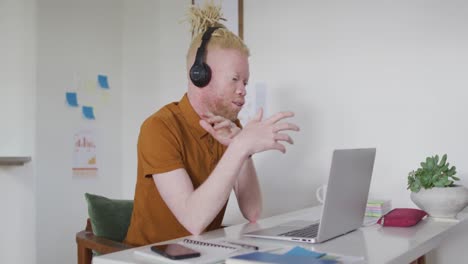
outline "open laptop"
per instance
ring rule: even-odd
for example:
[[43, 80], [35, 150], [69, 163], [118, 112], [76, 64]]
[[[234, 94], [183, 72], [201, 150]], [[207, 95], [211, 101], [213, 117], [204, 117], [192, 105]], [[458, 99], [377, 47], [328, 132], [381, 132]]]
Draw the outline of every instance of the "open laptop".
[[269, 228], [247, 233], [243, 236], [313, 243], [319, 243], [347, 233], [357, 229], [362, 225], [365, 213], [376, 151], [375, 147], [367, 149], [349, 149], [335, 150], [333, 154], [327, 188], [320, 221], [293, 221]]

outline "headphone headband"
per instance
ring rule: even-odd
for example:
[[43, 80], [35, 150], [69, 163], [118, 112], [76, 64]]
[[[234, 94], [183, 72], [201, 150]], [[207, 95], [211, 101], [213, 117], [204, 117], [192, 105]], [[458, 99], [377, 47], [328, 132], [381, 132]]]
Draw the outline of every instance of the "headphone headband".
[[206, 51], [206, 46], [212, 35], [214, 31], [221, 27], [209, 27], [205, 32], [202, 37], [202, 41], [197, 51], [194, 63], [190, 70], [190, 78], [193, 84], [201, 88], [205, 86], [210, 82], [211, 78], [211, 70], [209, 66], [204, 62], [204, 59]]

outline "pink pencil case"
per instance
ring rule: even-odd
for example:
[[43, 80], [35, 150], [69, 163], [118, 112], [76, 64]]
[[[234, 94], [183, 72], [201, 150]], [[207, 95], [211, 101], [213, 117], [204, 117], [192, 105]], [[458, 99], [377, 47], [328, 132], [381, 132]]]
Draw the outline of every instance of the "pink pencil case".
[[377, 223], [383, 226], [404, 227], [409, 227], [415, 225], [424, 218], [427, 214], [425, 211], [417, 209], [409, 208], [395, 208], [379, 219]]

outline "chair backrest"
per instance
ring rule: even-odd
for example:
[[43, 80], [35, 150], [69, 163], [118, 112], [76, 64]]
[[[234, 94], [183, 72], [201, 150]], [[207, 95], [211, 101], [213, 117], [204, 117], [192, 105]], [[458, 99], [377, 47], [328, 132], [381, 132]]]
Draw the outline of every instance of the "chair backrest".
[[130, 221], [133, 208], [133, 200], [122, 200], [110, 199], [102, 196], [86, 193], [85, 197], [88, 204], [88, 213], [90, 218], [87, 219], [86, 228], [76, 234], [76, 238], [78, 259], [78, 264], [91, 264], [93, 255], [104, 254], [110, 253], [126, 249], [133, 247], [122, 242], [126, 235]]
[[88, 212], [94, 235], [120, 242], [124, 240], [129, 226], [133, 208], [133, 200], [126, 200], [110, 199], [103, 196], [85, 193], [85, 197], [88, 205]]

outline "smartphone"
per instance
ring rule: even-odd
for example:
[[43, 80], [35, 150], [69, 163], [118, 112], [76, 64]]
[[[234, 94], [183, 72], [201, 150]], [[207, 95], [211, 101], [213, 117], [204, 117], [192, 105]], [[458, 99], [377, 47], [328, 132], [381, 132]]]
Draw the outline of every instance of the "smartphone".
[[200, 256], [200, 252], [196, 251], [192, 249], [179, 244], [173, 243], [172, 244], [168, 244], [158, 245], [152, 246], [151, 249], [152, 251], [157, 253], [168, 258], [176, 260], [183, 259], [198, 257]]

